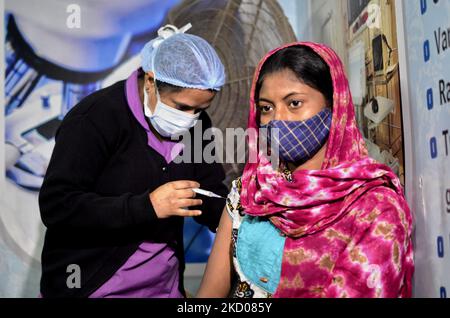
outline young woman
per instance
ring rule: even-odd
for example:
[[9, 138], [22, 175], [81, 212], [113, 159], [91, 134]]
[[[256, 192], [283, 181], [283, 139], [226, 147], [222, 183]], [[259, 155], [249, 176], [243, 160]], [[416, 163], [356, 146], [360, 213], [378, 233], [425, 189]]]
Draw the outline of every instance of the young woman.
[[147, 44], [142, 51], [142, 68], [133, 72], [129, 78], [86, 97], [65, 116], [56, 137], [56, 143], [39, 198], [41, 217], [47, 228], [42, 256], [41, 295], [45, 297], [184, 297], [183, 279], [184, 265], [183, 228], [184, 217], [193, 216], [198, 222], [216, 230], [224, 204], [221, 200], [195, 197], [193, 189], [199, 187], [226, 195], [227, 189], [222, 182], [225, 176], [221, 164], [191, 163], [176, 164], [173, 160], [182, 150], [180, 144], [171, 141], [171, 136], [192, 129], [200, 119], [204, 130], [212, 124], [205, 111], [225, 81], [224, 67], [213, 48], [202, 38], [181, 32], [172, 26], [160, 29], [160, 36]]
[[[413, 268], [413, 249], [411, 241], [412, 219], [399, 180], [389, 168], [369, 158], [363, 139], [357, 127], [350, 92], [341, 61], [332, 50], [320, 44], [308, 43], [293, 43], [272, 51], [262, 60], [255, 75], [250, 104], [249, 128], [269, 127], [269, 142], [278, 142], [281, 165], [276, 170], [265, 155], [259, 153], [257, 163], [247, 163], [241, 178], [233, 182], [198, 296], [203, 297], [315, 297], [410, 297]], [[250, 151], [256, 149], [258, 140], [250, 140]], [[278, 129], [278, 139], [274, 139], [274, 129]]]

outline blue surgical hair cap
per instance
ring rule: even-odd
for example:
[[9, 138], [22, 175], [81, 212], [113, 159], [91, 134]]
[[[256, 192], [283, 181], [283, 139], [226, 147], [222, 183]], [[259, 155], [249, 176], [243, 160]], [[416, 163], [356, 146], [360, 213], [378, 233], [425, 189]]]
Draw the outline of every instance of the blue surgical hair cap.
[[[210, 89], [219, 91], [225, 83], [226, 76], [224, 67], [219, 57], [214, 49], [207, 41], [200, 37], [195, 35], [183, 33], [185, 30], [179, 30], [175, 27], [171, 25], [166, 25], [157, 32], [159, 36], [146, 44], [141, 52], [141, 63], [142, 69], [146, 72], [152, 71], [157, 80], [176, 86], [184, 88], [193, 88], [206, 90]], [[189, 25], [182, 29], [190, 28]]]

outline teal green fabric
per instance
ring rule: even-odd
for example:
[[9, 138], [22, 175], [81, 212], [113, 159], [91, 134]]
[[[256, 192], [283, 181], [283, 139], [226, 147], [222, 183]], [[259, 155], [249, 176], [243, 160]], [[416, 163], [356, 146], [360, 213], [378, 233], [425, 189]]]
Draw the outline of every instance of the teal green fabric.
[[[285, 237], [280, 234], [280, 232], [268, 219], [256, 217], [251, 217], [246, 215], [243, 219], [238, 232], [236, 250], [236, 256], [241, 270], [247, 279], [249, 279], [252, 283], [273, 294], [276, 290], [280, 280], [282, 259], [285, 241]], [[261, 281], [261, 278], [267, 278], [267, 283]]]

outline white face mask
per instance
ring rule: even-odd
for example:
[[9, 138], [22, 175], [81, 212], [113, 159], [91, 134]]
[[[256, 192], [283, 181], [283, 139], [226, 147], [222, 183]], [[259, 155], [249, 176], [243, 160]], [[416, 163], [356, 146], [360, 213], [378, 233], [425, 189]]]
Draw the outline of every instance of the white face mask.
[[178, 110], [163, 103], [160, 98], [159, 92], [156, 87], [156, 96], [157, 100], [154, 113], [151, 112], [149, 105], [149, 97], [144, 87], [144, 113], [146, 117], [148, 117], [152, 125], [159, 134], [164, 137], [170, 137], [184, 132], [195, 126], [200, 115], [200, 112], [194, 115]]

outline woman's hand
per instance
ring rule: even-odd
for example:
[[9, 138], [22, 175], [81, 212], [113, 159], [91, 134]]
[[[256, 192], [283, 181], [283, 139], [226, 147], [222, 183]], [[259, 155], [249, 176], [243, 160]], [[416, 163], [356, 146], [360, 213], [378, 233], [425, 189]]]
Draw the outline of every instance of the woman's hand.
[[152, 205], [159, 219], [164, 219], [173, 216], [180, 216], [184, 217], [199, 216], [202, 212], [199, 210], [188, 210], [187, 208], [191, 206], [198, 206], [202, 204], [202, 200], [198, 199], [194, 199], [196, 194], [192, 189], [201, 187], [198, 182], [182, 180], [184, 181], [175, 181], [167, 183], [159, 187], [149, 195]]

